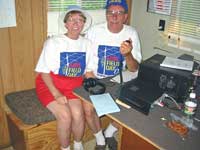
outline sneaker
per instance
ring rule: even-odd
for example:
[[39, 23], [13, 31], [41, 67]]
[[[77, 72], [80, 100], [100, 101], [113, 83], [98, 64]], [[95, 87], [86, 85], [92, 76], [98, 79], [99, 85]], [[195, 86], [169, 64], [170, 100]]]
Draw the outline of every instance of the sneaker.
[[116, 137], [106, 137], [106, 143], [108, 146], [109, 150], [117, 150], [118, 144], [115, 138]]
[[106, 145], [96, 145], [95, 148], [95, 150], [106, 150]]

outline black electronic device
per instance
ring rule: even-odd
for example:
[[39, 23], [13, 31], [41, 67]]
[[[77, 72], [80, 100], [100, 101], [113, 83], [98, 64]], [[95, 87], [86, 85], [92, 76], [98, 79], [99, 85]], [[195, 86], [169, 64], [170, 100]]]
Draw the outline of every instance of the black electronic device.
[[88, 79], [84, 79], [83, 83], [84, 89], [90, 93], [90, 94], [94, 95], [101, 94], [105, 93], [106, 88], [105, 84], [101, 83], [98, 79], [92, 78], [86, 78]]
[[121, 87], [119, 99], [123, 102], [134, 108], [139, 111], [145, 114], [146, 115], [148, 115], [149, 112], [153, 103], [160, 97], [163, 95], [162, 90], [158, 89], [160, 88], [154, 84], [153, 84], [150, 82], [142, 82], [144, 81], [137, 79], [135, 79], [128, 82], [123, 85], [121, 85]]
[[151, 82], [157, 86], [159, 87], [159, 89], [171, 96], [175, 98], [177, 102], [183, 102], [187, 96], [189, 88], [193, 80], [192, 71], [188, 71], [177, 69], [169, 68], [165, 67], [161, 67], [160, 65], [163, 61], [165, 58], [165, 56], [157, 54], [142, 62], [140, 65], [138, 76], [138, 79], [143, 81], [146, 82]]

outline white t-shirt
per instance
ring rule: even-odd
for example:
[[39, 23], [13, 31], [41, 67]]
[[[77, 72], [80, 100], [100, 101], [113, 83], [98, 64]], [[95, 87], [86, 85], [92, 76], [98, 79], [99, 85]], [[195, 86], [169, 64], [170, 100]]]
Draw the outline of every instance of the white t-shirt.
[[88, 51], [91, 51], [91, 47], [92, 45], [91, 41], [81, 36], [76, 40], [73, 40], [64, 35], [59, 35], [49, 38], [44, 44], [44, 46], [35, 70], [37, 72], [49, 73], [52, 72], [55, 74], [58, 74], [63, 76], [74, 77], [81, 76], [87, 71], [93, 71], [92, 67], [93, 67], [92, 61], [90, 61], [92, 55], [92, 53]]
[[118, 33], [113, 33], [109, 31], [107, 27], [107, 23], [103, 23], [95, 26], [88, 30], [86, 37], [92, 41], [94, 45], [93, 52], [93, 58], [95, 66], [94, 67], [94, 74], [99, 78], [101, 78], [118, 75], [119, 71], [119, 66], [121, 59], [123, 62], [123, 66], [127, 65], [126, 64], [125, 59], [120, 53], [120, 46], [122, 42], [129, 39], [129, 37], [132, 41], [133, 46], [132, 53], [133, 57], [138, 61], [136, 62], [140, 63], [142, 59], [140, 43], [138, 35], [136, 31], [133, 27], [125, 25], [124, 25], [122, 30]]

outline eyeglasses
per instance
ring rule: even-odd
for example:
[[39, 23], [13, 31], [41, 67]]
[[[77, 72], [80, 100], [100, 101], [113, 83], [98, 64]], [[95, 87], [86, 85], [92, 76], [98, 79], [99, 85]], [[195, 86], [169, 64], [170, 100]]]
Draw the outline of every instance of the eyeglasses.
[[113, 10], [108, 10], [107, 12], [106, 10], [106, 14], [109, 16], [113, 16], [116, 15], [120, 16], [126, 13], [124, 12], [126, 11]]
[[75, 23], [75, 22], [78, 23], [84, 23], [86, 21], [82, 18], [75, 18], [69, 17], [67, 20], [68, 22]]

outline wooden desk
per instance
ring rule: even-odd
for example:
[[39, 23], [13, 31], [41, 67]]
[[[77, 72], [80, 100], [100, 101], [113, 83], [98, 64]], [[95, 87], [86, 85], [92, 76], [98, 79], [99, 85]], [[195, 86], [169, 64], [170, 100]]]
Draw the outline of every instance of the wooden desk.
[[[107, 116], [119, 123], [122, 127], [121, 146], [120, 144], [121, 150], [140, 150], [138, 149], [145, 150], [157, 149], [168, 150], [199, 150], [200, 146], [200, 122], [194, 121], [194, 124], [199, 127], [198, 131], [189, 131], [187, 138], [183, 139], [177, 134], [170, 129], [166, 127], [165, 123], [170, 120], [170, 111], [179, 115], [182, 113], [181, 112], [170, 110], [172, 109], [158, 107], [158, 106], [152, 109], [148, 116], [141, 113], [132, 108], [128, 109], [120, 106], [121, 111], [117, 113], [109, 114]], [[119, 88], [119, 84], [110, 82], [109, 79], [104, 79], [102, 80], [107, 86], [106, 92], [110, 93], [114, 98], [118, 97], [117, 96], [117, 89]], [[90, 102], [89, 94], [83, 88], [79, 88], [74, 91], [76, 95], [85, 100]], [[199, 120], [200, 116], [200, 112], [198, 108], [196, 116]], [[161, 118], [165, 118], [167, 120], [162, 120]]]

